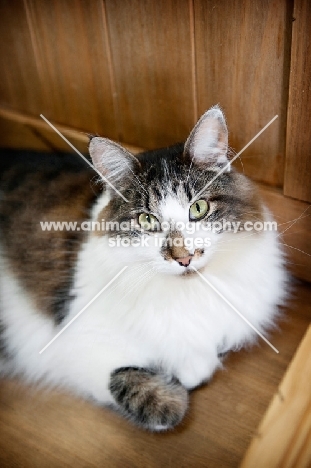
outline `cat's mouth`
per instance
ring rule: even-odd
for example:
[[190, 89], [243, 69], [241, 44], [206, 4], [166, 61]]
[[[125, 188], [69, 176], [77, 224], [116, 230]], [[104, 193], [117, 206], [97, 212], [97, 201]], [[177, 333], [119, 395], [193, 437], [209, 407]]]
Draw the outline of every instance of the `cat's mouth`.
[[197, 272], [194, 269], [186, 267], [188, 268], [184, 269], [184, 270], [181, 275], [183, 277], [189, 276], [194, 274]]
[[196, 269], [192, 267], [192, 265], [191, 261], [193, 257], [192, 255], [190, 261], [185, 263], [186, 262], [179, 262], [178, 259], [176, 260], [182, 268], [181, 273], [180, 271], [179, 275], [184, 277], [186, 276], [193, 275], [196, 271]]

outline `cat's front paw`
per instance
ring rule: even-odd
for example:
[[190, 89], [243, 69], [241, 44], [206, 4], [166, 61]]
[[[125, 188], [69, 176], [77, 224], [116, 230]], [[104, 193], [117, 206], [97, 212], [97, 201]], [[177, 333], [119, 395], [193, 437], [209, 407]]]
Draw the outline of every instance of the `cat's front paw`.
[[152, 431], [162, 431], [170, 429], [180, 423], [184, 416], [188, 406], [188, 392], [175, 377], [166, 375], [160, 371], [134, 367], [126, 367], [117, 369], [112, 373], [109, 387], [112, 395], [117, 403], [119, 409], [124, 416], [139, 426]]

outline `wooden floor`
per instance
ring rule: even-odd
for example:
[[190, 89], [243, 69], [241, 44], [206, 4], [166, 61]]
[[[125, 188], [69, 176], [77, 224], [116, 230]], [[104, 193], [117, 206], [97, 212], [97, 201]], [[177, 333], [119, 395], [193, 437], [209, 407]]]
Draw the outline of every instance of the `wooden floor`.
[[190, 410], [183, 424], [174, 432], [162, 434], [150, 434], [137, 429], [107, 409], [98, 408], [89, 403], [59, 392], [37, 391], [18, 382], [6, 381], [1, 383], [0, 392], [0, 467], [19, 467], [75, 467], [105, 467], [109, 468], [148, 467], [188, 467], [234, 467], [238, 466], [279, 383], [307, 327], [311, 317], [310, 285], [299, 283], [278, 330], [270, 335], [271, 342], [281, 351], [277, 355], [263, 342], [251, 350], [232, 354], [227, 358], [224, 371], [219, 371], [210, 384], [192, 392]]

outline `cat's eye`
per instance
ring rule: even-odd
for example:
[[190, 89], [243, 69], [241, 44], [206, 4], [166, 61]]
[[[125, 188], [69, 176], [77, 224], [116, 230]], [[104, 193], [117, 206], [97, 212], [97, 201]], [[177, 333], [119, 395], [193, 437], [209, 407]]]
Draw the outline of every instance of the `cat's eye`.
[[189, 214], [191, 220], [198, 220], [204, 217], [207, 212], [208, 212], [209, 208], [209, 207], [208, 203], [204, 200], [199, 200], [195, 202], [190, 206]]
[[159, 226], [159, 222], [157, 218], [151, 214], [145, 213], [141, 213], [139, 216], [138, 220], [141, 227], [145, 230], [152, 231], [157, 230]]

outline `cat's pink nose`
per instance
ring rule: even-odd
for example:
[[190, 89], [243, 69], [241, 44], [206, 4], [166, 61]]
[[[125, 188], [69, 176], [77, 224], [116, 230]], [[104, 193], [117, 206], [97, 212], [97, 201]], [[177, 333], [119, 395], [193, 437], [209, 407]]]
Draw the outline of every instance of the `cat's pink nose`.
[[192, 257], [191, 255], [186, 257], [181, 258], [177, 258], [175, 259], [180, 265], [185, 267], [189, 266], [189, 265], [191, 261]]

